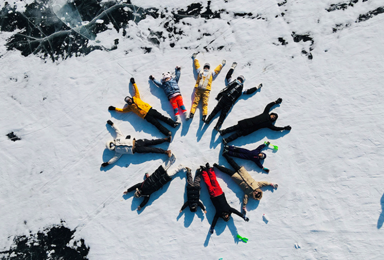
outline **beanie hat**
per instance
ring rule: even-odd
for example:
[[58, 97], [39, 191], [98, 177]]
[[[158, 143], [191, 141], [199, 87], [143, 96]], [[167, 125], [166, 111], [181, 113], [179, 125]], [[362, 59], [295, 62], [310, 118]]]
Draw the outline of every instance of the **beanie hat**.
[[270, 115], [275, 115], [275, 119], [271, 121], [276, 121], [278, 117], [279, 116], [275, 113], [271, 113]]
[[133, 103], [133, 100], [131, 96], [126, 96], [124, 100], [125, 100], [126, 103], [128, 103], [128, 99], [132, 100]]
[[207, 67], [208, 67], [209, 70], [210, 68], [210, 64], [209, 63], [205, 63], [203, 67], [203, 69]]
[[238, 76], [237, 79], [241, 81], [243, 84], [245, 80], [245, 77], [242, 75]]
[[138, 188], [136, 188], [136, 190], [134, 194], [134, 197], [138, 198], [142, 196], [141, 195], [140, 192]]

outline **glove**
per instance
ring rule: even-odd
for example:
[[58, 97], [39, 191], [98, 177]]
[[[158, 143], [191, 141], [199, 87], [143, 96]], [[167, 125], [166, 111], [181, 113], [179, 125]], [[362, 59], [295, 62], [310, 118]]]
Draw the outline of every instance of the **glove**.
[[101, 167], [105, 167], [109, 165], [109, 163], [107, 162], [105, 162], [101, 164]]
[[225, 66], [226, 62], [226, 60], [222, 60], [222, 66]]
[[267, 146], [269, 146], [270, 142], [268, 141], [264, 144]]
[[107, 123], [112, 126], [113, 124], [114, 123], [110, 120], [108, 120]]
[[289, 125], [287, 126], [285, 126], [284, 129], [287, 130], [291, 130], [291, 126]]
[[209, 231], [212, 235], [214, 233], [214, 229], [211, 227]]
[[278, 188], [278, 184], [271, 184], [272, 187], [276, 189]]
[[132, 137], [129, 135], [127, 135], [125, 139], [130, 139]]
[[267, 172], [268, 174], [270, 170], [267, 168], [263, 168], [263, 170]]
[[177, 66], [176, 67], [175, 69], [177, 70], [181, 70], [181, 67]]
[[130, 80], [130, 81], [133, 85], [135, 82], [134, 78], [132, 77]]
[[233, 62], [231, 68], [234, 69], [236, 68], [237, 64], [237, 62]]
[[193, 53], [192, 58], [195, 59], [198, 54], [199, 53]]
[[150, 74], [149, 79], [153, 81], [155, 78], [151, 75]]
[[109, 106], [108, 110], [116, 110], [116, 107], [112, 106]]
[[245, 216], [244, 215], [244, 219], [247, 223], [249, 220], [249, 218]]
[[279, 97], [275, 102], [277, 103], [275, 104], [280, 104], [282, 101], [281, 97], [280, 99]]

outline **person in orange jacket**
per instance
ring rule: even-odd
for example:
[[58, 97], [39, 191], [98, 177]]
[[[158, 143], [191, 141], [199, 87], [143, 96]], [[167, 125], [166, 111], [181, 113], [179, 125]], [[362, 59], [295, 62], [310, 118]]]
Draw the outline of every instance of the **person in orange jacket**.
[[198, 59], [195, 59], [198, 53], [192, 54], [192, 58], [194, 61], [194, 65], [196, 70], [198, 74], [197, 79], [195, 86], [195, 90], [193, 102], [189, 117], [188, 119], [192, 119], [196, 110], [201, 98], [202, 102], [203, 115], [202, 119], [204, 122], [208, 112], [208, 103], [209, 97], [211, 90], [211, 85], [213, 80], [220, 72], [226, 62], [224, 59], [220, 65], [218, 65], [214, 71], [210, 70], [210, 63], [205, 63], [202, 70], [201, 68]]
[[117, 108], [113, 106], [109, 106], [108, 110], [122, 112], [126, 113], [127, 112], [133, 112], [139, 116], [155, 126], [160, 132], [167, 136], [171, 136], [172, 133], [165, 127], [161, 124], [160, 124], [159, 120], [160, 120], [171, 126], [175, 128], [180, 124], [169, 118], [163, 115], [147, 103], [141, 100], [138, 88], [133, 77], [130, 81], [134, 87], [135, 93], [133, 97], [127, 96], [124, 101], [129, 105], [121, 109], [122, 108]]

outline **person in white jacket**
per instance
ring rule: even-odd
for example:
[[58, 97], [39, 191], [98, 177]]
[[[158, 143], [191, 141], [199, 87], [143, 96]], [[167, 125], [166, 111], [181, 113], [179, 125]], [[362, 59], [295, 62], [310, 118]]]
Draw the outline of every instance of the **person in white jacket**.
[[115, 130], [117, 137], [113, 140], [108, 141], [106, 145], [109, 150], [115, 151], [115, 155], [107, 162], [103, 162], [100, 167], [105, 167], [116, 162], [123, 154], [146, 153], [156, 153], [167, 154], [169, 158], [173, 153], [169, 150], [165, 150], [160, 148], [152, 147], [147, 147], [149, 146], [163, 143], [164, 142], [171, 142], [171, 136], [166, 138], [149, 140], [145, 139], [141, 139], [137, 140], [134, 137], [132, 140], [130, 135], [124, 137], [123, 135], [117, 126], [110, 120], [106, 122]]

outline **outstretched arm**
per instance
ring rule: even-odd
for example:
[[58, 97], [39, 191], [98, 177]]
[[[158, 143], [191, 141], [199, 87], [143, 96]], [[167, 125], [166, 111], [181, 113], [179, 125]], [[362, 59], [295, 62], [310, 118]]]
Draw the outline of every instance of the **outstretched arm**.
[[198, 59], [195, 58], [194, 61], [194, 65], [197, 72], [198, 74], [200, 71], [200, 65]]
[[269, 113], [271, 109], [275, 104], [276, 106], [276, 102], [275, 101], [270, 103], [265, 107], [265, 109], [263, 113]]
[[189, 201], [185, 202], [180, 211], [180, 213], [187, 207], [188, 203], [188, 202]]
[[202, 202], [199, 200], [198, 205], [198, 207], [199, 205], [206, 214], [205, 208]]
[[175, 78], [176, 82], [180, 82], [179, 81], [181, 74], [181, 68], [180, 67], [176, 67], [175, 70]]
[[122, 138], [123, 136], [123, 135], [119, 128], [113, 123], [111, 126], [115, 131], [117, 136], [115, 137], [120, 138], [118, 137]]
[[140, 94], [136, 83], [133, 83], [134, 90], [135, 92], [134, 97], [138, 98], [139, 100], [140, 98]]
[[115, 163], [115, 162], [123, 155], [119, 153], [115, 153], [114, 157], [113, 157], [108, 161], [108, 165]]
[[162, 88], [163, 88], [163, 87], [162, 83], [154, 78], [152, 79], [154, 80], [152, 80], [157, 87]]
[[223, 64], [219, 64], [214, 70], [213, 74], [212, 72], [212, 77], [216, 77], [220, 72], [223, 67]]
[[274, 125], [270, 125], [268, 128], [275, 131], [280, 131], [285, 130], [285, 127], [277, 127]]
[[215, 226], [218, 220], [219, 216], [216, 214], [215, 214], [212, 224], [210, 228], [210, 233], [213, 233], [214, 229]]
[[226, 76], [227, 83], [228, 82], [232, 81], [231, 80], [232, 75], [234, 71], [234, 70], [232, 67], [228, 72]]
[[127, 193], [131, 192], [132, 191], [136, 190], [136, 188], [138, 188], [143, 184], [141, 183], [137, 183], [137, 184], [129, 188], [128, 187]]

